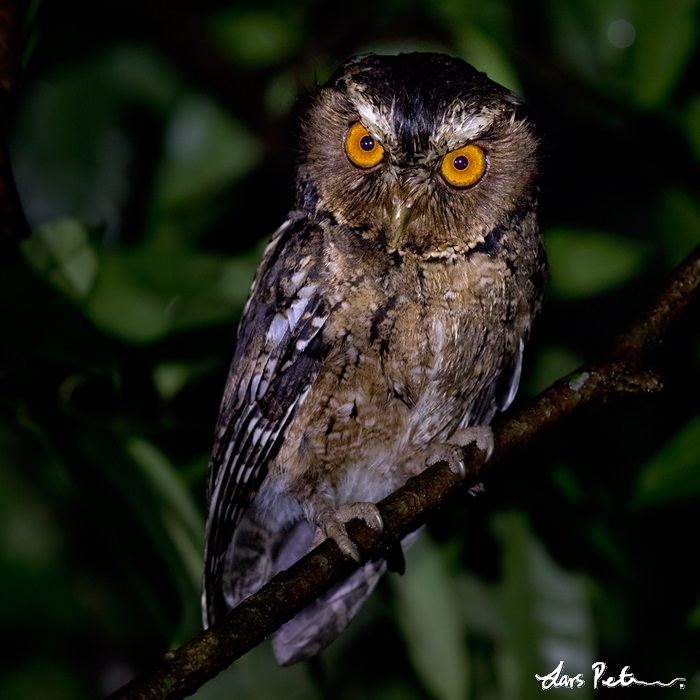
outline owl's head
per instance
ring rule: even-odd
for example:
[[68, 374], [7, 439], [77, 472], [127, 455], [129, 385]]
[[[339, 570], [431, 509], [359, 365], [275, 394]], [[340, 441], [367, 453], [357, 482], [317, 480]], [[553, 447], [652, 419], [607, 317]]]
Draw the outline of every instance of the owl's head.
[[364, 240], [371, 239], [400, 254], [412, 253], [427, 257], [447, 257], [476, 247], [495, 231], [535, 209], [537, 185], [537, 140], [519, 98], [462, 60], [439, 54], [416, 53], [391, 56], [370, 55], [348, 60], [321, 89], [303, 122], [301, 156], [298, 174], [297, 206], [317, 216], [328, 217]]

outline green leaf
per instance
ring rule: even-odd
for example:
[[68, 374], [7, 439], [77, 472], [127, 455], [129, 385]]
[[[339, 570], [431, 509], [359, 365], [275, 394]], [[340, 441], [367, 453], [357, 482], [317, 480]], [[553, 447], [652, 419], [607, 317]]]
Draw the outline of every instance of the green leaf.
[[462, 700], [469, 695], [469, 656], [466, 644], [466, 631], [463, 620], [456, 612], [460, 608], [457, 587], [443, 556], [436, 544], [424, 533], [407, 553], [407, 571], [405, 576], [392, 578], [397, 594], [397, 616], [413, 666], [426, 688], [439, 700]]
[[567, 348], [557, 345], [548, 345], [541, 349], [534, 359], [534, 364], [527, 378], [526, 392], [533, 395], [550, 386], [553, 382], [570, 373], [583, 364], [583, 358]]
[[182, 99], [173, 115], [166, 134], [164, 152], [158, 178], [155, 199], [159, 207], [181, 210], [189, 203], [195, 203], [205, 196], [215, 194], [253, 168], [259, 159], [260, 151], [257, 140], [227, 113], [212, 101], [197, 95], [189, 95]]
[[139, 101], [141, 111], [148, 109], [157, 112], [170, 109], [179, 89], [180, 75], [159, 57], [157, 52], [130, 42], [124, 45], [114, 45], [108, 41], [108, 48], [94, 52], [88, 61], [60, 63], [45, 80], [28, 80], [15, 122], [16, 155], [13, 159], [14, 171], [30, 222], [42, 222], [63, 217], [69, 212], [86, 221], [114, 225], [127, 198], [132, 178], [132, 146], [125, 126], [135, 101]]
[[600, 3], [595, 1], [572, 3], [566, 3], [550, 0], [546, 4], [546, 18], [550, 26], [549, 34], [556, 47], [556, 51], [562, 63], [570, 65], [571, 69], [590, 78], [596, 75], [601, 63], [601, 49], [607, 48], [602, 40], [604, 36], [604, 26]]
[[494, 40], [484, 33], [478, 30], [472, 25], [467, 25], [462, 27], [459, 38], [459, 54], [471, 63], [487, 73], [488, 77], [518, 94], [522, 94], [522, 87], [513, 66], [504, 50], [502, 44]]
[[645, 261], [647, 250], [644, 244], [612, 234], [574, 229], [558, 228], [545, 231], [545, 241], [549, 257], [552, 278], [550, 291], [553, 296], [568, 299], [584, 298], [603, 292], [620, 285], [632, 278], [640, 269]]
[[466, 622], [467, 628], [470, 634], [477, 634], [491, 641], [495, 644], [503, 641], [506, 635], [506, 629], [498, 599], [494, 587], [476, 576], [468, 572], [461, 572], [457, 575], [453, 576], [458, 590], [458, 595]]
[[[7, 603], [0, 607], [0, 625], [4, 630], [24, 629], [26, 635], [37, 625], [46, 632], [59, 629], [61, 634], [70, 635], [82, 624], [80, 605], [75, 598], [74, 581], [67, 579], [70, 544], [66, 538], [56, 504], [66, 505], [66, 486], [53, 474], [54, 461], [39, 432], [1, 413], [0, 418], [0, 509], [3, 518], [0, 533], [0, 598]], [[0, 679], [0, 697], [15, 697], [3, 694]]]
[[[155, 626], [183, 641], [201, 628], [198, 594], [200, 583], [203, 524], [172, 465], [155, 449], [133, 439], [125, 441], [111, 431], [102, 429], [95, 421], [85, 428], [61, 417], [47, 427], [47, 437], [68, 478], [80, 494], [90, 517], [88, 523], [99, 532], [102, 542], [100, 556], [112, 558], [116, 581], [129, 581], [131, 590], [140, 597], [146, 614], [140, 624], [143, 629], [153, 631]], [[179, 629], [173, 631], [172, 600], [177, 600]]]
[[269, 642], [253, 649], [241, 658], [232, 666], [201, 687], [192, 697], [196, 700], [220, 700], [226, 698], [238, 700], [271, 700], [279, 698], [286, 700], [321, 700], [320, 694], [316, 688], [304, 663], [283, 668], [278, 666], [274, 660]]
[[38, 698], [52, 698], [52, 700], [86, 700], [92, 696], [85, 688], [84, 680], [79, 672], [66, 665], [60, 654], [55, 652], [52, 656], [34, 653], [7, 665], [0, 677], [0, 697], [16, 700], [34, 700]]
[[161, 362], [153, 368], [153, 382], [161, 398], [167, 401], [172, 400], [186, 385], [218, 367], [215, 361], [208, 359], [201, 362]]
[[204, 524], [200, 512], [183, 480], [165, 455], [152, 444], [140, 438], [130, 438], [126, 444], [126, 451], [142, 469], [161, 504], [161, 516], [164, 528], [169, 534], [171, 540], [178, 551], [185, 569], [189, 573], [192, 584], [195, 588], [199, 585], [203, 564], [202, 557]]
[[633, 83], [636, 102], [644, 108], [655, 108], [666, 102], [684, 74], [685, 69], [696, 50], [698, 34], [698, 0], [666, 0], [662, 5], [654, 0], [639, 0], [630, 5], [631, 20], [636, 29], [637, 37], [632, 53], [631, 79]]
[[176, 297], [164, 298], [159, 295], [147, 284], [142, 283], [133, 273], [130, 262], [139, 253], [132, 251], [126, 252], [114, 252], [103, 258], [99, 277], [86, 306], [87, 313], [94, 323], [104, 331], [129, 342], [143, 343], [155, 340], [166, 334], [170, 323], [168, 303]]
[[226, 51], [230, 52], [237, 62], [256, 67], [268, 66], [283, 61], [295, 49], [299, 39], [299, 27], [294, 14], [289, 12], [293, 5], [288, 5], [283, 13], [274, 13], [266, 10], [250, 11], [230, 10], [217, 16], [212, 25], [213, 36]]
[[688, 621], [690, 626], [696, 629], [700, 629], [700, 598], [691, 611], [689, 615]]
[[[663, 240], [667, 253], [668, 260], [670, 265], [675, 265], [681, 262], [700, 241], [700, 207], [695, 197], [684, 191], [677, 189], [670, 189], [662, 192], [658, 216], [659, 225], [663, 233]], [[699, 110], [698, 118], [700, 122], [700, 110]]]
[[[502, 580], [500, 586], [500, 598], [510, 644], [507, 653], [502, 654], [503, 679], [512, 685], [505, 688], [504, 697], [542, 698], [542, 690], [534, 678], [535, 674], [547, 674], [563, 660], [565, 672], [571, 676], [590, 670], [593, 659], [592, 619], [585, 581], [582, 576], [565, 571], [553, 560], [540, 542], [534, 537], [524, 516], [515, 512], [499, 513], [494, 520], [494, 529], [502, 548]], [[577, 698], [591, 698], [591, 689], [587, 686], [577, 690]]]
[[2, 271], [2, 284], [0, 288], [0, 316], [3, 322], [0, 341], [3, 351], [20, 363], [41, 358], [75, 367], [112, 372], [116, 362], [115, 348], [85, 317], [81, 308], [29, 266], [19, 265], [15, 268], [7, 268]]
[[22, 249], [28, 262], [41, 274], [72, 298], [77, 299], [84, 298], [92, 287], [98, 271], [99, 261], [97, 252], [91, 241], [87, 227], [83, 222], [73, 218], [67, 218], [45, 224], [34, 231], [31, 237], [22, 242]]
[[102, 329], [132, 343], [145, 343], [152, 342], [172, 332], [226, 321], [238, 315], [246, 299], [259, 255], [259, 251], [252, 251], [250, 255], [229, 260], [218, 256], [199, 253], [173, 239], [163, 237], [133, 249], [109, 252], [103, 256], [99, 275], [86, 305], [87, 315]]
[[692, 58], [698, 36], [697, 0], [671, 0], [662, 4], [655, 0], [588, 0], [584, 2], [564, 3], [557, 0], [549, 0], [545, 16], [550, 26], [550, 34], [560, 64], [568, 65], [569, 69], [585, 76], [594, 90], [611, 95], [618, 101], [626, 100], [644, 109], [656, 109], [668, 102]]
[[587, 494], [577, 477], [575, 472], [569, 467], [560, 463], [552, 468], [551, 473], [552, 481], [561, 493], [564, 498], [571, 502], [582, 502], [587, 498]]
[[670, 503], [696, 496], [700, 493], [700, 414], [698, 414], [664, 445], [660, 451], [647, 463], [640, 473], [632, 501], [634, 506], [641, 508]]

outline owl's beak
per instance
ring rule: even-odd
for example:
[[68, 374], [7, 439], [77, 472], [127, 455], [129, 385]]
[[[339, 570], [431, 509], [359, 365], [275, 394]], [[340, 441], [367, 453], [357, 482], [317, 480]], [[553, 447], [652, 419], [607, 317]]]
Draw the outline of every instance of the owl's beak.
[[415, 199], [415, 195], [400, 197], [394, 197], [393, 204], [393, 213], [391, 225], [392, 235], [389, 244], [390, 251], [396, 250], [399, 246], [407, 225], [412, 213], [412, 209]]

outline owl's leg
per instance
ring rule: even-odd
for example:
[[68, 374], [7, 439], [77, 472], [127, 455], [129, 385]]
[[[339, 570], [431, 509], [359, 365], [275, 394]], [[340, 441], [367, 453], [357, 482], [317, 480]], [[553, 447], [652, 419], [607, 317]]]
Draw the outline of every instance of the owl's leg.
[[[379, 532], [383, 531], [383, 522], [376, 504], [369, 502], [359, 502], [343, 505], [335, 510], [326, 503], [318, 504], [322, 496], [318, 496], [312, 511], [314, 517], [308, 519], [317, 525], [316, 533], [310, 548], [315, 547], [327, 538], [333, 539], [343, 553], [359, 562], [361, 558], [356, 546], [347, 535], [346, 523], [355, 518], [361, 519], [370, 527]], [[402, 467], [407, 476], [419, 474], [427, 468], [440, 462], [446, 462], [454, 472], [459, 474], [462, 478], [466, 478], [466, 467], [464, 461], [463, 448], [472, 443], [486, 453], [486, 461], [490, 458], [494, 448], [493, 430], [487, 425], [470, 427], [456, 431], [445, 443], [430, 443], [423, 452], [409, 459]], [[478, 490], [478, 485], [472, 492]]]
[[333, 539], [343, 553], [359, 562], [361, 558], [356, 546], [347, 534], [345, 524], [355, 518], [362, 520], [370, 527], [380, 533], [384, 526], [383, 521], [376, 504], [369, 502], [358, 502], [344, 505], [335, 510], [327, 509], [320, 512], [316, 511], [316, 520], [318, 527], [311, 548], [315, 547], [327, 538]]

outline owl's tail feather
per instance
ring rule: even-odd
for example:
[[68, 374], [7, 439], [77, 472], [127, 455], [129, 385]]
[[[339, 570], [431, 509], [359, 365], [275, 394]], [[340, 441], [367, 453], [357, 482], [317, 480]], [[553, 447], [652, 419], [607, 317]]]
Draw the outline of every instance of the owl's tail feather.
[[376, 585], [379, 579], [386, 569], [386, 560], [369, 562], [307, 607], [279, 629], [273, 636], [273, 650], [278, 663], [282, 665], [289, 665], [310, 658], [333, 641], [343, 632]]
[[[279, 665], [289, 665], [312, 657], [336, 639], [345, 629], [373, 590], [381, 576], [387, 569], [402, 572], [403, 552], [418, 535], [420, 530], [406, 536], [389, 558], [367, 563], [307, 607], [279, 629], [273, 636], [273, 650]], [[272, 523], [268, 514], [265, 524], [252, 508], [240, 522], [227, 554], [225, 572], [221, 580], [226, 607], [230, 609], [255, 592], [274, 575], [295, 563], [308, 551], [312, 543], [314, 530], [305, 519], [298, 520], [290, 526], [288, 519], [280, 519], [282, 523]]]

